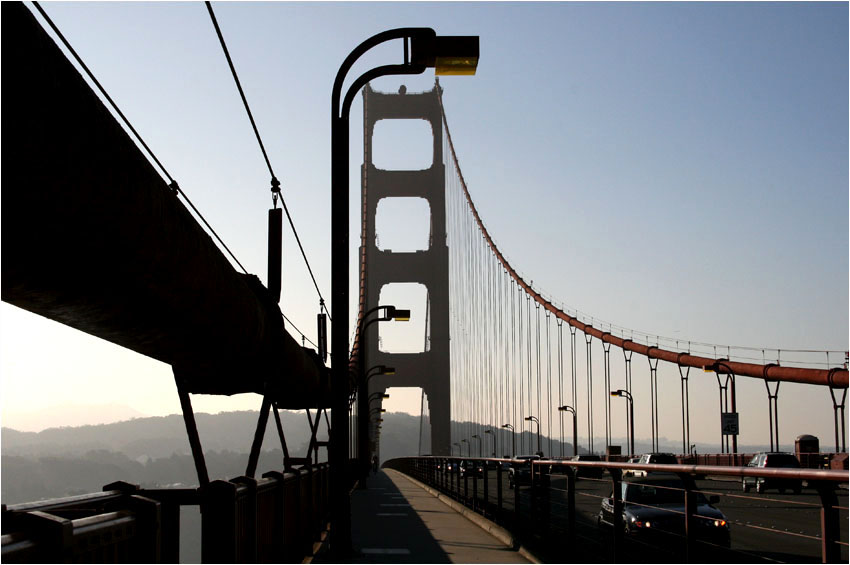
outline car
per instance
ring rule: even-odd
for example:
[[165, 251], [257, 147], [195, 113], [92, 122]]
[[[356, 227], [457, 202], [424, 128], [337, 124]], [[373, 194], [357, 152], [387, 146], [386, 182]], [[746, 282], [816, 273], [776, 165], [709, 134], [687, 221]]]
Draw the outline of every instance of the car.
[[[640, 464], [678, 464], [678, 459], [673, 453], [652, 452], [654, 453], [648, 453], [641, 455], [637, 463]], [[648, 472], [643, 470], [635, 470], [631, 473], [636, 477], [647, 476]]]
[[[802, 479], [787, 479], [767, 477], [742, 477], [742, 486], [744, 493], [748, 492], [754, 487], [757, 493], [762, 493], [769, 489], [777, 489], [781, 494], [790, 489], [797, 495], [802, 491]], [[751, 468], [776, 468], [799, 469], [801, 464], [794, 454], [778, 452], [762, 452], [754, 455], [746, 467]]]
[[[641, 540], [654, 545], [669, 543], [671, 534], [681, 537], [685, 532], [684, 513], [685, 509], [684, 492], [684, 483], [676, 474], [655, 472], [648, 476], [620, 483], [621, 495], [623, 501], [622, 520], [626, 537], [636, 540]], [[714, 506], [719, 500], [719, 496], [714, 495], [707, 499], [702, 493], [697, 493], [697, 507], [694, 513], [694, 530], [697, 541], [701, 541], [725, 548], [729, 548], [731, 539], [729, 524], [724, 514]], [[613, 495], [602, 500], [601, 507], [597, 520], [600, 526], [613, 527], [614, 512]]]
[[[605, 470], [601, 467], [576, 467], [576, 478], [598, 478], [602, 476]], [[576, 462], [598, 462], [602, 461], [600, 456], [592, 454], [580, 454], [572, 457], [570, 460]]]
[[[551, 465], [549, 469], [550, 474], [555, 474], [566, 475], [570, 470], [570, 466], [566, 465]], [[557, 461], [571, 461], [573, 457], [565, 456], [556, 456], [551, 458], [552, 460]]]
[[484, 465], [484, 461], [465, 460], [460, 463], [460, 473], [461, 477], [483, 477]]
[[520, 455], [513, 458], [511, 463], [511, 467], [508, 471], [509, 487], [511, 489], [522, 484], [531, 484], [531, 461], [542, 459], [539, 455], [533, 454], [531, 455]]
[[[636, 470], [632, 469], [626, 469], [623, 473], [624, 478], [625, 477], [629, 477], [634, 476]], [[630, 457], [627, 461], [628, 464], [635, 464], [639, 463], [640, 459], [640, 457]]]

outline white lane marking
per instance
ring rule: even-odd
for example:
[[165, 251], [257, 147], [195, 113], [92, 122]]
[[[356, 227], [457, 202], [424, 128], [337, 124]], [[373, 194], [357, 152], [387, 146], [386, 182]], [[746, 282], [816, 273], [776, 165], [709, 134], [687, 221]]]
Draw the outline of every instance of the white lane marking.
[[362, 548], [360, 553], [367, 554], [379, 554], [402, 555], [408, 555], [411, 553], [409, 549], [399, 548]]

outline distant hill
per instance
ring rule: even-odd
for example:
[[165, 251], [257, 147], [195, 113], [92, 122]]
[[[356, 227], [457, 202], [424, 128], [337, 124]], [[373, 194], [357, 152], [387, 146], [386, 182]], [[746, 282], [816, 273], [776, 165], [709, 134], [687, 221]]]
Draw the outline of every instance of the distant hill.
[[[182, 415], [147, 417], [109, 424], [45, 429], [40, 432], [23, 432], [8, 428], [0, 429], [0, 450], [2, 457], [0, 468], [0, 498], [4, 504], [10, 504], [98, 491], [106, 484], [120, 479], [148, 487], [175, 485], [189, 486], [197, 483], [196, 475]], [[197, 413], [196, 419], [211, 478], [232, 478], [244, 472], [258, 417], [257, 411], [240, 411], [215, 414]], [[383, 458], [418, 454], [419, 418], [403, 413], [388, 413], [384, 415]], [[281, 411], [281, 418], [289, 451], [292, 456], [305, 456], [309, 439], [309, 426], [305, 412]], [[283, 454], [274, 419], [270, 417], [265, 436], [264, 449], [258, 468], [259, 472], [282, 469]], [[327, 439], [325, 421], [319, 427], [319, 439]], [[319, 458], [326, 459], [326, 449], [321, 449]]]
[[3, 425], [22, 431], [39, 431], [50, 427], [67, 426], [77, 427], [87, 425], [106, 424], [148, 416], [127, 405], [113, 403], [87, 404], [61, 404], [42, 407], [31, 411], [21, 412], [13, 410], [4, 410], [2, 415]]
[[[3, 427], [0, 433], [2, 464], [0, 468], [0, 500], [8, 504], [97, 491], [110, 482], [122, 480], [147, 486], [192, 485], [196, 484], [196, 474], [182, 416], [173, 415], [164, 417], [147, 417], [109, 424], [45, 429], [40, 432], [23, 432]], [[210, 474], [214, 478], [232, 478], [244, 473], [257, 419], [257, 411], [240, 411], [215, 414], [197, 413], [196, 418]], [[430, 427], [427, 420], [421, 422], [422, 435], [420, 443], [420, 417], [403, 413], [384, 413], [381, 434], [380, 460], [430, 453]], [[283, 411], [281, 417], [289, 451], [294, 456], [306, 456], [309, 430], [306, 413]], [[283, 456], [273, 417], [270, 417], [258, 472], [281, 469]], [[463, 455], [488, 455], [496, 446], [490, 434], [483, 435], [480, 443], [473, 438], [462, 444]], [[572, 444], [564, 443], [542, 437], [541, 444], [547, 455], [572, 455]], [[536, 435], [526, 432], [516, 436], [517, 450], [527, 452], [536, 451]], [[506, 430], [498, 429], [498, 456], [511, 455], [512, 435]], [[675, 440], [661, 439], [661, 451], [679, 452], [681, 446]], [[697, 448], [700, 453], [718, 452], [717, 446], [699, 444]], [[764, 446], [739, 446], [740, 453], [763, 450]], [[470, 434], [475, 433], [467, 423], [455, 423], [454, 427]], [[650, 450], [648, 442], [637, 441], [638, 453]], [[320, 425], [319, 439], [326, 439], [325, 422]], [[613, 438], [614, 445], [626, 445], [625, 438]], [[594, 443], [597, 450], [602, 449], [604, 441], [597, 438]], [[579, 452], [585, 453], [585, 440], [580, 439]], [[326, 450], [322, 449], [319, 456], [326, 459]], [[453, 447], [453, 454], [458, 455], [457, 447]]]

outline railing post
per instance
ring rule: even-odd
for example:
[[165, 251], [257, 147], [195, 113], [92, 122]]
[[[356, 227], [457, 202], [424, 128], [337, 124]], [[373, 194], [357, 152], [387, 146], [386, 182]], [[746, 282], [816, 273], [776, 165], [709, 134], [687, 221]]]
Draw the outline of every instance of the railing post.
[[528, 461], [530, 465], [529, 474], [529, 480], [530, 482], [529, 493], [530, 511], [529, 520], [533, 522], [537, 516], [536, 489], [539, 488], [535, 479], [535, 460]]
[[298, 475], [299, 499], [299, 540], [300, 556], [312, 555], [312, 506], [313, 502], [310, 493], [310, 488], [312, 483], [311, 478], [308, 472], [309, 468], [302, 468], [296, 471]]
[[[274, 547], [265, 553], [270, 555], [273, 561], [282, 561], [286, 558], [284, 553], [286, 540], [285, 519], [285, 479], [283, 473], [275, 471], [270, 471], [263, 474], [261, 478], [274, 479], [275, 485], [271, 512], [273, 517], [273, 527], [263, 526], [272, 532], [272, 542]], [[259, 555], [258, 556], [258, 561], [263, 561]]]
[[544, 498], [543, 502], [545, 510], [544, 519], [544, 526], [548, 537], [551, 521], [551, 484], [552, 466], [548, 464], [549, 473], [544, 478], [543, 471], [547, 468], [544, 466], [541, 467], [541, 491]]
[[232, 482], [243, 485], [248, 488], [238, 497], [237, 506], [237, 537], [245, 536], [238, 542], [240, 561], [257, 562], [257, 480], [246, 475], [232, 479]]
[[440, 476], [442, 491], [446, 493], [447, 487], [447, 468], [448, 460], [443, 457], [440, 470], [441, 471]]
[[696, 488], [693, 477], [688, 474], [679, 474], [684, 486], [685, 532], [685, 558], [686, 562], [694, 562], [699, 560], [695, 543], [696, 539], [696, 525], [694, 515], [698, 506]]
[[621, 485], [621, 473], [619, 469], [609, 469], [611, 475], [613, 491], [612, 497], [613, 507], [613, 562], [619, 562], [621, 557], [625, 557], [622, 552], [623, 538], [624, 534], [623, 513], [624, 501], [622, 500]]
[[520, 520], [521, 516], [520, 507], [519, 484], [517, 480], [518, 474], [518, 468], [516, 464], [512, 464], [514, 471], [514, 529], [514, 535], [519, 538], [520, 534]]
[[237, 541], [236, 536], [237, 516], [237, 485], [227, 481], [215, 480], [202, 487], [202, 501], [201, 505], [202, 521], [202, 549], [201, 560], [205, 563], [237, 563]]
[[574, 468], [571, 466], [567, 468], [567, 483], [568, 487], [567, 498], [567, 517], [569, 533], [568, 537], [570, 544], [575, 544], [576, 514], [576, 496], [575, 485], [576, 481]]
[[497, 517], [496, 522], [500, 522], [502, 520], [503, 494], [502, 466], [501, 463], [497, 463], [497, 472], [496, 477], [497, 481], [496, 485], [497, 491]]
[[454, 481], [455, 485], [453, 490], [455, 491], [455, 499], [459, 501], [461, 500], [459, 466], [458, 462], [455, 460], [453, 465]]
[[472, 508], [475, 512], [479, 506], [478, 501], [478, 491], [477, 474], [473, 471], [473, 489]]
[[463, 478], [464, 488], [463, 497], [463, 501], [465, 505], [468, 504], [469, 493], [468, 482], [468, 473], [465, 473]]
[[179, 562], [180, 532], [180, 504], [170, 500], [161, 501], [161, 556], [162, 562], [173, 563]]
[[838, 563], [841, 559], [839, 543], [840, 537], [840, 525], [838, 507], [838, 498], [835, 489], [835, 484], [824, 481], [818, 481], [815, 486], [821, 499], [822, 506], [820, 510], [821, 526], [822, 563]]
[[[137, 485], [122, 481], [118, 481], [104, 486], [102, 491], [120, 490], [126, 497], [125, 507], [133, 511], [136, 515], [136, 526], [137, 530], [136, 539], [132, 550], [139, 561], [155, 563], [162, 562], [163, 532], [163, 510], [164, 504], [152, 498], [146, 497]], [[177, 510], [177, 534], [179, 537], [179, 504]]]
[[489, 498], [489, 471], [488, 469], [489, 465], [488, 461], [484, 461], [482, 465], [483, 473], [483, 487], [484, 493], [483, 510], [482, 514], [486, 516], [488, 512]]

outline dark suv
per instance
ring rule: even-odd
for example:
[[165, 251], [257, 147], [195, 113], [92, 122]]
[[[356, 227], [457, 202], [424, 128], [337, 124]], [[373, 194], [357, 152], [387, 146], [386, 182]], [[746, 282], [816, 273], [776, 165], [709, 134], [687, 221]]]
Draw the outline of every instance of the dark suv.
[[531, 461], [540, 459], [542, 457], [536, 455], [520, 455], [513, 458], [511, 467], [508, 471], [509, 487], [511, 489], [522, 484], [531, 484]]
[[[754, 486], [757, 493], [762, 493], [767, 489], [778, 489], [781, 494], [790, 489], [796, 494], [800, 494], [803, 482], [799, 479], [790, 479], [766, 477], [742, 477], [743, 492], [749, 492]], [[770, 452], [762, 452], [754, 455], [746, 467], [755, 468], [775, 468], [800, 469], [800, 464], [796, 456], [790, 453]]]

